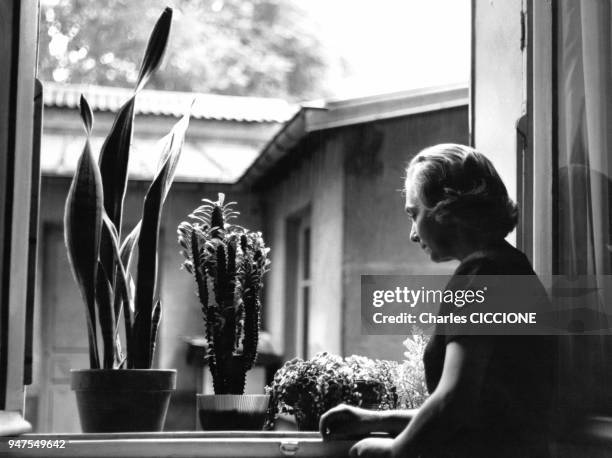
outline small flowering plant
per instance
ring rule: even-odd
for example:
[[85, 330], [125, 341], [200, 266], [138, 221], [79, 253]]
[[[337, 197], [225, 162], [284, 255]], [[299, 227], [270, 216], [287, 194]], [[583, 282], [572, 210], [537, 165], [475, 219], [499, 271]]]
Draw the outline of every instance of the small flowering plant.
[[398, 407], [408, 409], [418, 408], [424, 402], [428, 395], [425, 378], [424, 368], [422, 356], [429, 339], [429, 338], [415, 328], [412, 335], [407, 338], [403, 343], [406, 350], [404, 353], [404, 361], [397, 367], [397, 371], [394, 377], [398, 395]]
[[339, 356], [323, 352], [306, 361], [299, 358], [289, 361], [277, 372], [271, 385], [266, 388], [266, 393], [271, 396], [267, 426], [268, 430], [272, 428], [279, 413], [294, 414], [299, 430], [317, 430], [320, 418], [323, 413], [335, 406], [342, 403], [370, 408], [387, 409], [396, 407], [398, 398], [393, 380], [394, 375], [398, 372], [398, 362], [375, 360], [361, 356], [352, 356], [345, 359]]
[[346, 358], [346, 363], [350, 368], [354, 378], [356, 386], [356, 393], [359, 398], [358, 406], [383, 410], [396, 408], [398, 405], [398, 397], [396, 383], [396, 379], [401, 367], [396, 361], [380, 360], [374, 360], [363, 356], [353, 355]]
[[300, 430], [318, 430], [318, 422], [321, 415], [334, 406], [352, 399], [352, 392], [354, 383], [350, 369], [341, 357], [324, 352], [318, 354], [309, 360], [305, 361], [300, 358], [295, 358], [285, 363], [283, 367], [278, 370], [271, 385], [266, 387], [266, 393], [271, 396], [267, 428], [271, 430], [278, 414], [283, 413], [294, 415]]

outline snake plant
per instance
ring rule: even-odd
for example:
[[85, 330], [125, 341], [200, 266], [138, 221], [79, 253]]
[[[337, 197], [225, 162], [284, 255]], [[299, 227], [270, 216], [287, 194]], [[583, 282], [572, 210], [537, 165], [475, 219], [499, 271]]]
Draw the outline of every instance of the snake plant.
[[204, 204], [190, 214], [191, 222], [182, 222], [178, 228], [178, 240], [185, 258], [183, 266], [194, 277], [202, 309], [207, 345], [207, 357], [215, 394], [243, 394], [247, 371], [253, 367], [257, 353], [261, 313], [260, 293], [262, 288], [264, 274], [269, 268], [269, 248], [266, 248], [260, 232], [252, 232], [238, 225], [229, 224], [239, 213], [233, 210], [234, 202], [224, 203], [224, 194], [220, 194], [217, 202], [203, 199]]
[[[172, 9], [166, 8], [159, 18], [150, 36], [133, 94], [122, 106], [101, 148], [98, 162], [94, 158], [89, 140], [93, 124], [93, 114], [85, 98], [81, 95], [80, 112], [87, 136], [67, 197], [64, 218], [64, 234], [69, 262], [85, 304], [90, 364], [90, 368], [151, 368], [158, 326], [161, 316], [161, 304], [157, 287], [157, 265], [160, 222], [163, 204], [173, 180], [189, 120], [189, 114], [182, 117], [162, 140], [158, 170], [145, 196], [141, 221], [122, 239], [121, 232], [123, 205], [128, 183], [128, 167], [137, 95], [160, 65], [167, 45], [172, 18]], [[132, 264], [136, 265], [132, 276]], [[120, 332], [122, 320], [124, 332]], [[137, 246], [137, 260], [134, 252]]]

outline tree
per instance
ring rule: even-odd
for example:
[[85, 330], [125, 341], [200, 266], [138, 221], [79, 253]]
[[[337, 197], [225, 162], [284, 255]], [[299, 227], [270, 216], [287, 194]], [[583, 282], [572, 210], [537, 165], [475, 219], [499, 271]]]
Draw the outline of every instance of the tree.
[[[305, 14], [291, 0], [176, 0], [175, 15], [165, 66], [148, 85], [152, 88], [169, 90], [207, 92], [221, 94], [278, 97], [294, 100], [317, 98], [327, 95], [324, 87], [329, 61]], [[146, 45], [146, 38], [156, 18], [168, 1], [162, 0], [42, 0], [41, 9], [39, 73], [42, 80], [115, 86], [132, 86], [137, 76], [137, 64]]]

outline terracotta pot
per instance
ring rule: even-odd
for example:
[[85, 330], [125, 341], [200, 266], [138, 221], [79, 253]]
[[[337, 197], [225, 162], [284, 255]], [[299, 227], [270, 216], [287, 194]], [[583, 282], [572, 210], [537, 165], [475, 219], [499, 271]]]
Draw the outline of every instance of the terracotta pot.
[[269, 400], [269, 395], [234, 395], [230, 394], [216, 395], [211, 395], [197, 394], [197, 403], [199, 419], [203, 430], [217, 431], [224, 430], [262, 430], [265, 422]]
[[115, 432], [162, 431], [171, 395], [176, 387], [176, 370], [136, 369], [119, 370], [107, 369], [71, 370], [71, 388], [75, 391], [81, 425], [83, 432]]

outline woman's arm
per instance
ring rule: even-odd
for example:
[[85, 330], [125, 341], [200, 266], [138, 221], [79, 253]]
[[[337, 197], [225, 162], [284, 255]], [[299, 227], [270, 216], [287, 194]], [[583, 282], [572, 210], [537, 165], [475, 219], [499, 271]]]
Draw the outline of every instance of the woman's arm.
[[418, 410], [399, 410], [377, 411], [369, 410], [345, 404], [341, 404], [331, 409], [322, 415], [320, 422], [320, 431], [325, 440], [334, 440], [351, 438], [355, 438], [367, 435], [373, 432], [385, 432], [393, 436], [397, 435], [403, 431]]
[[447, 346], [442, 376], [436, 389], [411, 419], [407, 426], [394, 440], [371, 438], [360, 441], [351, 450], [351, 456], [400, 456], [405, 457], [416, 456], [429, 449], [435, 444], [439, 444], [452, 437], [459, 427], [471, 423], [480, 403], [480, 394], [486, 368], [491, 357], [492, 347], [489, 337], [469, 337], [450, 342]]
[[419, 409], [411, 409], [407, 410], [395, 410], [377, 411], [378, 417], [376, 423], [371, 430], [371, 432], [385, 432], [393, 436], [396, 436], [402, 432], [413, 418], [417, 415]]

